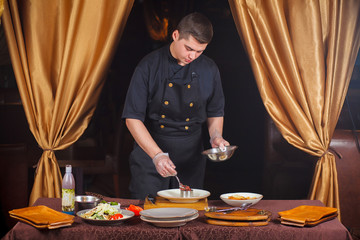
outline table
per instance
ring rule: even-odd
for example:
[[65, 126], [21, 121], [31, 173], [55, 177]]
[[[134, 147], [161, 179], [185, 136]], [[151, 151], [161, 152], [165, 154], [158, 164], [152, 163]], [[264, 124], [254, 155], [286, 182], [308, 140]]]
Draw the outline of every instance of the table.
[[[50, 230], [44, 229], [40, 230], [19, 221], [7, 234], [3, 239], [34, 239], [38, 240], [45, 239], [60, 239], [62, 240], [71, 239], [154, 239], [158, 240], [165, 239], [258, 239], [284, 240], [285, 239], [324, 239], [331, 240], [352, 239], [350, 234], [344, 226], [336, 218], [313, 227], [307, 227], [303, 228], [283, 225], [277, 220], [278, 216], [277, 212], [290, 209], [302, 205], [324, 206], [319, 200], [262, 200], [254, 207], [272, 212], [271, 220], [267, 226], [255, 227], [233, 227], [212, 225], [205, 223], [204, 211], [199, 211], [200, 215], [197, 219], [192, 221], [181, 227], [169, 228], [159, 228], [142, 221], [139, 217], [135, 217], [122, 224], [115, 226], [97, 226], [86, 223], [78, 217], [75, 217], [75, 221], [71, 227]], [[54, 209], [60, 211], [61, 207], [61, 198], [41, 198], [36, 201], [35, 205], [45, 205]], [[110, 198], [104, 200], [111, 201], [118, 201], [124, 207], [130, 204], [140, 205], [144, 203], [139, 200], [121, 199]], [[208, 205], [219, 206], [229, 206], [220, 200], [210, 200]]]

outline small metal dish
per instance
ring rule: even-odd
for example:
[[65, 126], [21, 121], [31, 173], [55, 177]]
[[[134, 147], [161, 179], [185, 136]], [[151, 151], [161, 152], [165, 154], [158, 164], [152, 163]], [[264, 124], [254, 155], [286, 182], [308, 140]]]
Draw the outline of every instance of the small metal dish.
[[238, 147], [234, 145], [232, 146], [225, 146], [225, 150], [223, 151], [219, 148], [213, 148], [203, 151], [202, 154], [207, 156], [211, 161], [217, 162], [221, 162], [226, 160], [232, 157], [233, 154]]
[[75, 201], [77, 210], [78, 211], [86, 209], [91, 209], [97, 206], [101, 199], [97, 197], [88, 195], [78, 195], [75, 197]]

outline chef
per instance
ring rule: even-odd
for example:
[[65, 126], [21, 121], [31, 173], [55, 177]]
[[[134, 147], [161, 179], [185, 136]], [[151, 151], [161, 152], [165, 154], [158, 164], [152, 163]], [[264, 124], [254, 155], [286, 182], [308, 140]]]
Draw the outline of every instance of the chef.
[[192, 13], [182, 18], [173, 34], [171, 43], [149, 54], [142, 59], [134, 71], [127, 94], [122, 118], [126, 120], [126, 124], [135, 141], [134, 148], [130, 156], [129, 163], [131, 174], [131, 179], [129, 188], [132, 198], [143, 199], [149, 194], [155, 195], [160, 190], [179, 187], [175, 178], [170, 176], [177, 175], [183, 183], [193, 188], [203, 189], [206, 159], [200, 154], [203, 150], [202, 133], [202, 126], [206, 123], [210, 138], [211, 147], [223, 147], [230, 144], [222, 137], [224, 114], [224, 98], [219, 71], [215, 63], [209, 58], [202, 54], [213, 37], [213, 30], [211, 22], [203, 15], [199, 13]]

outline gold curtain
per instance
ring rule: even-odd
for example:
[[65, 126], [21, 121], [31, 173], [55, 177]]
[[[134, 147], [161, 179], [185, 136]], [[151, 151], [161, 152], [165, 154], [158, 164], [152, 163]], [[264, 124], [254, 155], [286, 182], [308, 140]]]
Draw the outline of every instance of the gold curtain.
[[107, 70], [133, 4], [134, 0], [110, 0], [106, 1], [90, 0], [38, 0], [34, 1], [22, 0], [8, 0], [5, 4], [3, 22], [13, 67], [26, 116], [32, 133], [39, 145], [44, 151], [38, 163], [37, 170], [29, 204], [31, 205], [40, 197], [61, 197], [61, 175], [54, 151], [66, 148], [75, 142], [86, 129], [95, 109], [98, 98], [101, 91]]
[[[4, 10], [4, 0], [0, 0], [0, 18], [1, 18]], [[1, 21], [0, 19], [0, 24], [1, 22]]]
[[249, 56], [259, 91], [266, 109], [284, 138], [292, 145], [312, 155], [319, 157], [315, 171], [310, 198], [321, 200], [326, 206], [340, 208], [339, 201], [337, 175], [334, 155], [329, 151], [329, 145], [338, 120], [348, 87], [360, 43], [360, 0], [355, 0], [228, 0], [240, 37]]

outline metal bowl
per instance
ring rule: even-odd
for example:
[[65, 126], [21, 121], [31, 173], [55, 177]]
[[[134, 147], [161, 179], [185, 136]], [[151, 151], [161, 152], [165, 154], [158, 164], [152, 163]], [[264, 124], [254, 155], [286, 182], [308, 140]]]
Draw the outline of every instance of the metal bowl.
[[77, 206], [77, 211], [78, 211], [86, 209], [91, 209], [97, 206], [101, 199], [97, 197], [88, 195], [77, 195], [75, 198], [76, 208]]
[[219, 148], [213, 148], [203, 151], [202, 154], [207, 156], [210, 160], [216, 162], [220, 162], [224, 161], [228, 159], [232, 156], [234, 152], [238, 147], [234, 145], [232, 146], [225, 146], [225, 151], [223, 151]]

